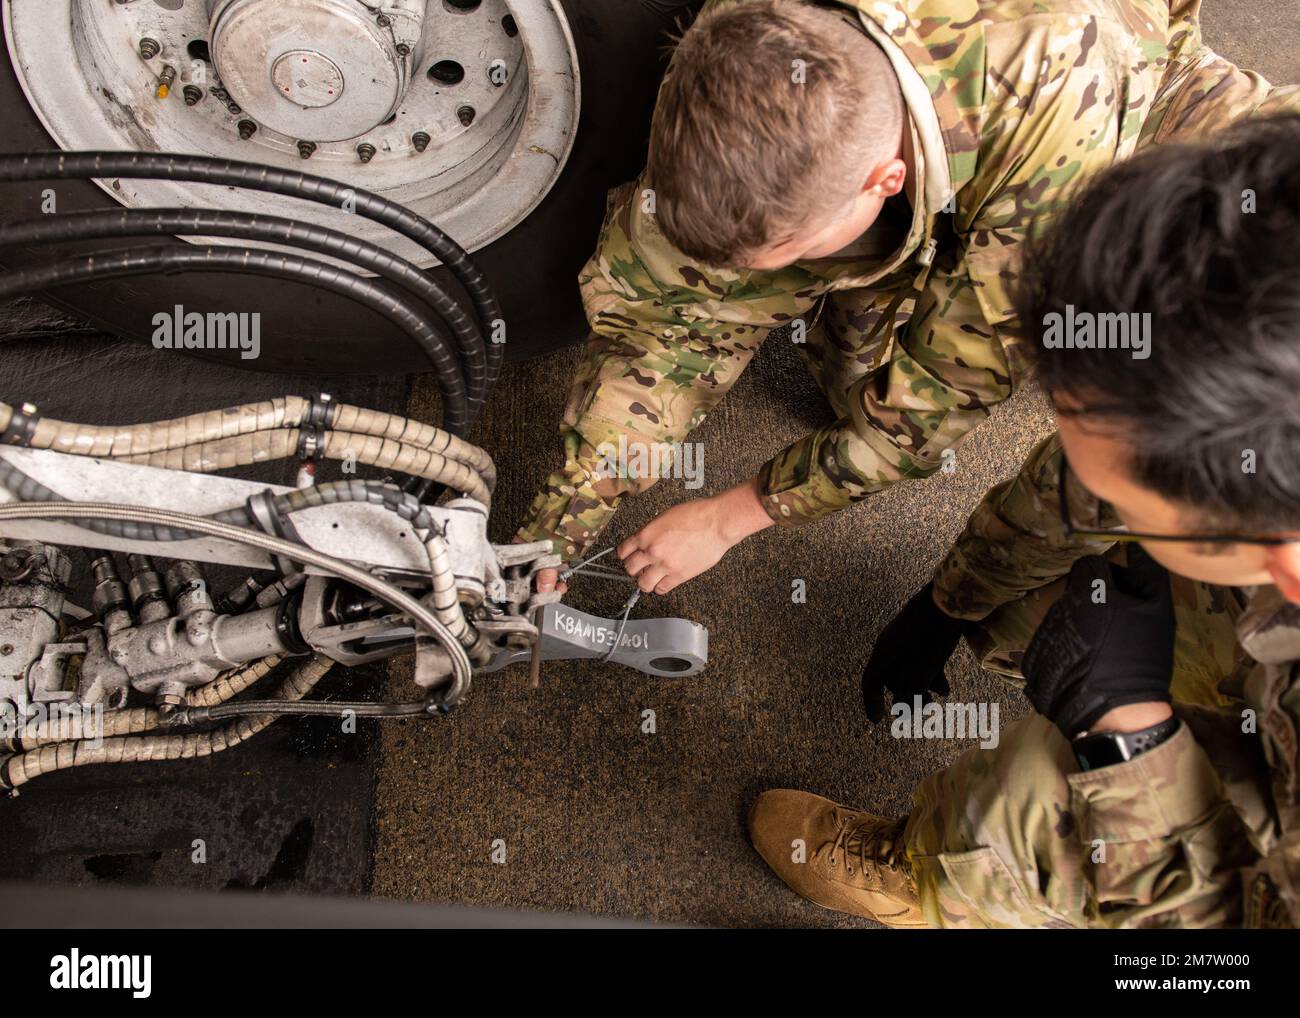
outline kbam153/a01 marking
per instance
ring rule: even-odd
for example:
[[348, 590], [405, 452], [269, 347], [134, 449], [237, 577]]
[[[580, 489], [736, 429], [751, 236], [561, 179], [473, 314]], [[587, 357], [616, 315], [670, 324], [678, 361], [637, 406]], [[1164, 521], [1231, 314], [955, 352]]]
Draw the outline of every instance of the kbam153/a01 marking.
[[[609, 627], [599, 626], [556, 609], [552, 617], [554, 630], [567, 636], [579, 638], [597, 646], [607, 646], [613, 643], [618, 631]], [[648, 641], [646, 633], [626, 632], [619, 644], [619, 649], [648, 649]]]

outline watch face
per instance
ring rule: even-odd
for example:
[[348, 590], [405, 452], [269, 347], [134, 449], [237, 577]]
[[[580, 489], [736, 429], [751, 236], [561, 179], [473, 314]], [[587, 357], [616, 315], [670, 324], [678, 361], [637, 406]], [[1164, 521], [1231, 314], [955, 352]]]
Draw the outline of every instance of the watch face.
[[1086, 737], [1077, 741], [1073, 748], [1080, 766], [1083, 770], [1088, 771], [1123, 762], [1128, 759], [1120, 742], [1111, 736], [1101, 735]]

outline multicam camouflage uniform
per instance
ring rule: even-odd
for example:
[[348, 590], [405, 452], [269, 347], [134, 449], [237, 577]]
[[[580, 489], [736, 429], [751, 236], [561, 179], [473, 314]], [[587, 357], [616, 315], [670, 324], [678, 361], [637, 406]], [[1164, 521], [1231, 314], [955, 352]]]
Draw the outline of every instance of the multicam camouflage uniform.
[[667, 243], [648, 208], [653, 182], [645, 177], [611, 192], [598, 248], [579, 278], [593, 333], [561, 425], [566, 461], [538, 493], [520, 540], [552, 540], [556, 552], [571, 559], [589, 547], [609, 521], [623, 495], [645, 489], [655, 478], [611, 477], [601, 443], [680, 443], [728, 391], [771, 329], [800, 321], [807, 330], [808, 357], [841, 418], [776, 454], [760, 471], [765, 509], [778, 524], [799, 525], [830, 513], [904, 478], [928, 475], [942, 465], [942, 455], [1010, 395], [1026, 374], [1007, 293], [1021, 240], [1074, 186], [1147, 144], [1205, 134], [1239, 117], [1300, 106], [1300, 89], [1279, 89], [1217, 57], [1201, 43], [1194, 0], [838, 0], [892, 59], [907, 107], [916, 165], [914, 210], [896, 239], [884, 223], [835, 257], [802, 262], [778, 271], [723, 269], [693, 263]]
[[[1009, 726], [996, 749], [972, 751], [919, 785], [904, 838], [925, 916], [933, 926], [1295, 926], [1300, 917], [1300, 607], [1286, 603], [1274, 587], [1247, 589], [1218, 587], [1174, 577], [1177, 635], [1173, 691], [1185, 726], [1167, 743], [1126, 763], [1080, 773], [1064, 736], [1039, 715]], [[1108, 552], [1106, 542], [1068, 539], [1059, 512], [1060, 445], [1054, 435], [1037, 448], [1016, 478], [990, 491], [935, 575], [936, 602], [950, 614], [984, 621], [984, 634], [972, 641], [983, 663], [1015, 679], [1024, 647], [1077, 557]], [[1091, 530], [1119, 525], [1111, 509], [1072, 484], [1067, 492], [1072, 518]]]

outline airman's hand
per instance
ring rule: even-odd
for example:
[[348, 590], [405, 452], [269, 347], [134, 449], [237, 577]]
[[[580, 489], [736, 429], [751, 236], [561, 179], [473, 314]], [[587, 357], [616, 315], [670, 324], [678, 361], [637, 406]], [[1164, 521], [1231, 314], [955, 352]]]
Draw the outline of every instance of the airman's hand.
[[763, 508], [758, 492], [757, 481], [752, 480], [715, 496], [700, 498], [672, 507], [618, 546], [617, 553], [628, 573], [636, 578], [641, 591], [663, 594], [706, 571], [718, 562], [729, 549], [749, 535], [774, 523]]

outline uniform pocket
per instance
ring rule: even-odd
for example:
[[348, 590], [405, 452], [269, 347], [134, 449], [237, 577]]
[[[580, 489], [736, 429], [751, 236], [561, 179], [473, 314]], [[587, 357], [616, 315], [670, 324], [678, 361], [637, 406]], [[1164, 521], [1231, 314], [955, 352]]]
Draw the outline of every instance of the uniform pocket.
[[1021, 244], [995, 244], [981, 248], [967, 248], [965, 257], [967, 272], [973, 285], [974, 293], [987, 323], [993, 325], [1008, 321], [1016, 316], [1011, 293], [1016, 282], [1021, 252]]
[[941, 886], [942, 906], [946, 920], [951, 916], [953, 925], [991, 928], [1061, 927], [1073, 925], [1039, 900], [1036, 904], [994, 848], [987, 846], [960, 853], [943, 853], [936, 857], [946, 877], [946, 886]]

